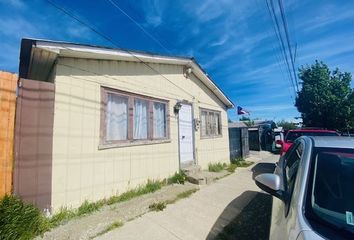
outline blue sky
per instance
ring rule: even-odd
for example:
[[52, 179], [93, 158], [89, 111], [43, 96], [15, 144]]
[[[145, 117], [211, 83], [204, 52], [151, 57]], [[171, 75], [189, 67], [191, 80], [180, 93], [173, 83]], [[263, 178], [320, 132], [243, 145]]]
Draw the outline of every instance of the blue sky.
[[[280, 60], [279, 46], [264, 0], [245, 0], [241, 1], [227, 0], [187, 0], [166, 1], [162, 0], [140, 0], [130, 1], [114, 0], [120, 7], [154, 37], [160, 41], [164, 48], [149, 37], [127, 17], [105, 0], [97, 1], [64, 1], [55, 0], [58, 4], [72, 11], [86, 21], [94, 25], [113, 39], [123, 48], [179, 55], [194, 56], [204, 69], [233, 101], [251, 112], [251, 118], [272, 119], [276, 121], [283, 119], [291, 120], [299, 114], [293, 105], [294, 95], [286, 70], [284, 62]], [[284, 0], [292, 46], [297, 43], [296, 67], [312, 63], [317, 59], [322, 60], [333, 69], [337, 67], [344, 71], [354, 72], [354, 1], [339, 1], [317, 0], [310, 1]], [[108, 46], [113, 46], [111, 44], [50, 5], [44, 0], [0, 0], [0, 69], [14, 72], [18, 72], [19, 45], [21, 37], [28, 37], [68, 41]], [[231, 119], [236, 120], [238, 117], [233, 110], [228, 112]]]

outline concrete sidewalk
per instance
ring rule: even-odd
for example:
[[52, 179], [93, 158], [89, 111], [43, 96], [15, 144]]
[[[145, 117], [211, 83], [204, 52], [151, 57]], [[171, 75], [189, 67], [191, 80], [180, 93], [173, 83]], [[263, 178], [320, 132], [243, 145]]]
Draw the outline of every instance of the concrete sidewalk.
[[259, 191], [252, 178], [253, 173], [251, 169], [259, 163], [263, 164], [276, 162], [279, 157], [266, 152], [252, 152], [251, 156], [248, 160], [255, 161], [255, 164], [247, 168], [238, 168], [235, 173], [216, 182], [210, 185], [201, 186], [201, 189], [189, 198], [167, 206], [165, 210], [161, 212], [151, 212], [146, 214], [141, 217], [126, 223], [121, 227], [111, 231], [95, 239], [130, 239], [134, 240], [141, 239], [213, 239], [226, 225], [232, 221], [252, 199], [256, 196]]

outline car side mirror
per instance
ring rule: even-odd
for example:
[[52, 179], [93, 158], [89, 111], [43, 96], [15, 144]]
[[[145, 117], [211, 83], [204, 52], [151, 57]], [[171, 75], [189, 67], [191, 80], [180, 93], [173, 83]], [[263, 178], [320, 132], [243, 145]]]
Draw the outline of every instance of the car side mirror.
[[264, 191], [284, 201], [285, 201], [285, 194], [280, 188], [280, 178], [277, 174], [263, 173], [265, 174], [261, 174], [255, 177], [255, 182], [258, 187]]

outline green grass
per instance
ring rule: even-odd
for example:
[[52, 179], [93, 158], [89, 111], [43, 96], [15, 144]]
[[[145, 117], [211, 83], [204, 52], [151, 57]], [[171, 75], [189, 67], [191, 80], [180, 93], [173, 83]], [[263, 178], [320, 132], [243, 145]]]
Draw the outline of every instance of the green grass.
[[255, 162], [250, 161], [246, 161], [241, 157], [237, 157], [239, 158], [236, 158], [232, 160], [231, 159], [231, 164], [233, 164], [237, 167], [247, 167], [253, 164]]
[[237, 167], [237, 165], [232, 163], [230, 164], [229, 164], [227, 168], [225, 169], [231, 173], [235, 172], [235, 171]]
[[88, 214], [96, 211], [100, 209], [105, 203], [105, 201], [104, 200], [95, 202], [89, 202], [86, 200], [77, 210], [76, 215], [79, 216], [86, 214]]
[[153, 211], [161, 211], [165, 208], [166, 208], [167, 203], [165, 202], [156, 202], [158, 203], [154, 203], [150, 205], [149, 204], [149, 209]]
[[76, 214], [74, 210], [69, 209], [65, 207], [66, 208], [61, 208], [58, 213], [54, 214], [49, 220], [50, 224], [52, 228], [56, 227], [65, 222], [66, 222], [76, 216]]
[[[94, 202], [85, 201], [79, 208], [75, 209], [62, 208], [55, 214], [48, 218], [46, 218], [42, 212], [33, 205], [24, 203], [22, 200], [13, 196], [6, 196], [0, 199], [0, 240], [21, 239], [25, 240], [33, 238], [74, 218], [97, 211], [106, 204], [112, 204], [129, 200], [135, 197], [154, 192], [160, 189], [164, 185], [163, 182], [149, 180], [146, 185], [141, 186], [117, 196], [113, 196], [107, 200], [102, 200]], [[116, 223], [112, 227], [116, 228], [120, 224]]]
[[197, 191], [199, 190], [197, 189], [191, 189], [193, 190], [188, 190], [178, 194], [177, 196], [177, 200], [186, 198], [190, 196]]
[[145, 186], [141, 186], [126, 192], [120, 195], [110, 197], [106, 202], [109, 205], [129, 200], [135, 197], [137, 197], [148, 193], [152, 193], [160, 189], [163, 185], [163, 183], [159, 181], [153, 181], [149, 180], [147, 184]]
[[102, 231], [98, 233], [98, 234], [91, 238], [92, 239], [102, 235], [108, 232], [123, 226], [125, 224], [121, 221], [116, 221], [114, 222], [107, 227]]
[[0, 238], [5, 240], [9, 239], [31, 239], [38, 235], [42, 234], [46, 231], [50, 229], [50, 224], [48, 221], [39, 209], [30, 204], [23, 203], [21, 200], [16, 197], [12, 196], [4, 196], [0, 201]]
[[209, 171], [212, 172], [219, 172], [223, 170], [224, 170], [224, 169], [226, 166], [226, 164], [218, 163], [209, 163], [208, 168]]
[[177, 171], [174, 175], [167, 179], [167, 183], [170, 184], [174, 184], [172, 183], [179, 184], [184, 184], [186, 180], [186, 174], [182, 171], [178, 172]]

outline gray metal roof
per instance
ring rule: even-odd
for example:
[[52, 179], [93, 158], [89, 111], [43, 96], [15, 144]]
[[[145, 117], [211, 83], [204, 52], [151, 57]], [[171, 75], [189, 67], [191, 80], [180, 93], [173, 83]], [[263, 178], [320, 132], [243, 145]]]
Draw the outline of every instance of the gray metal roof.
[[311, 136], [310, 139], [311, 137], [314, 141], [315, 148], [316, 147], [321, 147], [340, 148], [350, 148], [354, 149], [354, 139], [353, 137], [339, 136], [338, 137], [334, 136]]
[[247, 126], [244, 122], [240, 121], [236, 122], [228, 123], [228, 127], [231, 128], [238, 128], [247, 127]]

